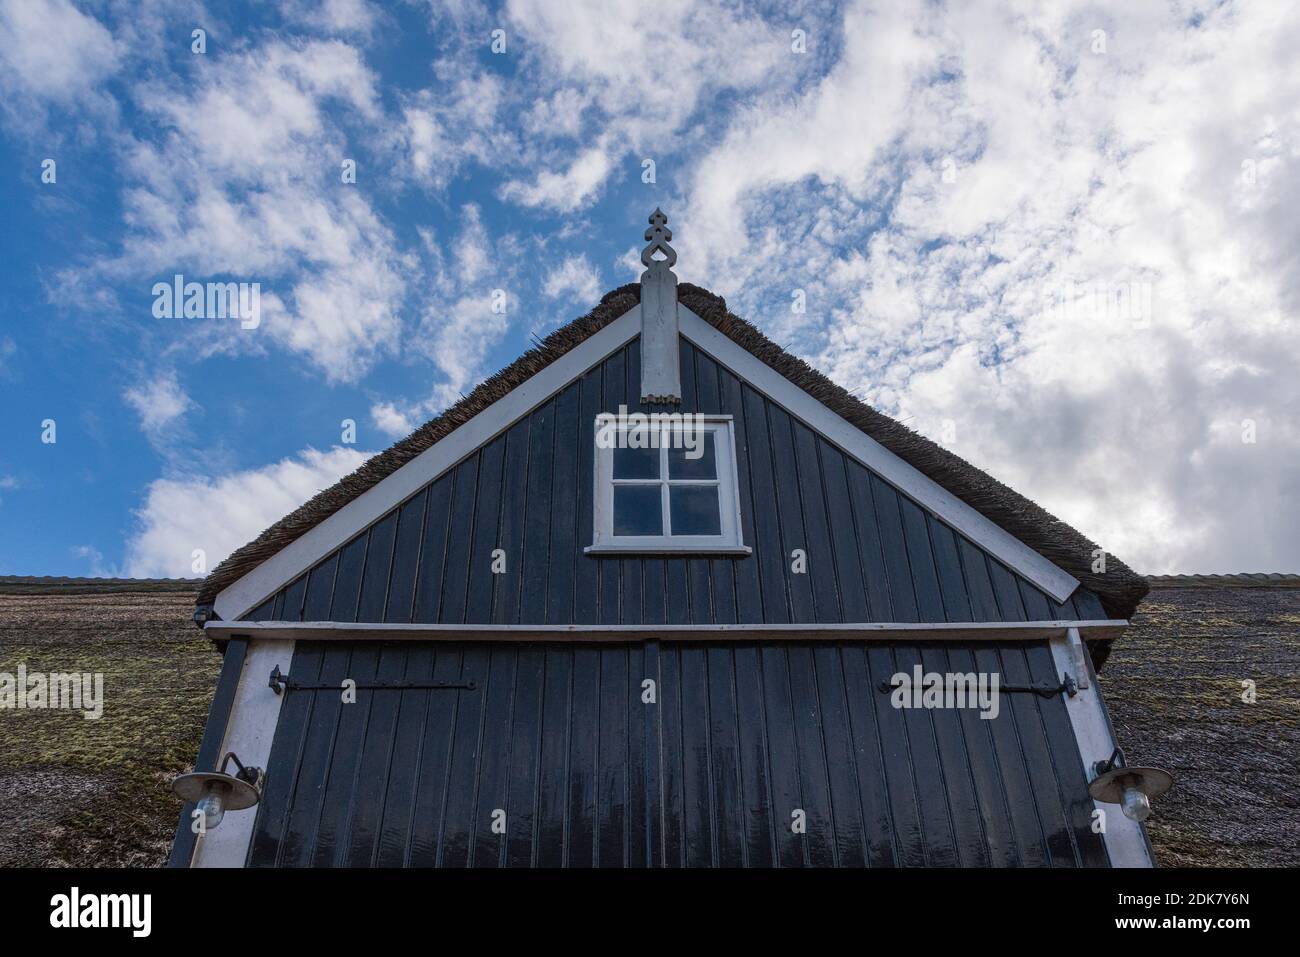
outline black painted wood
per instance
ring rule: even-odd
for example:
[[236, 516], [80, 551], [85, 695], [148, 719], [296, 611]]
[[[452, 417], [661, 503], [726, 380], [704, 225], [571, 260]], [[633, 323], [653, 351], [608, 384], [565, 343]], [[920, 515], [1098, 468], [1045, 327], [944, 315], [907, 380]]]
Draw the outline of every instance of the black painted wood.
[[335, 577], [339, 561], [339, 553], [335, 552], [318, 563], [308, 574], [302, 612], [303, 620], [329, 620]]
[[[1097, 597], [1083, 589], [1060, 605], [874, 473], [859, 464], [689, 343], [682, 342], [683, 410], [734, 416], [743, 535], [754, 554], [740, 558], [595, 558], [583, 553], [592, 536], [594, 418], [600, 411], [639, 410], [639, 345], [634, 340], [389, 513], [256, 610], [257, 615], [284, 620], [345, 620], [444, 623], [679, 623], [911, 621], [950, 622], [1105, 617]], [[793, 574], [791, 553], [799, 548], [807, 555], [807, 574]], [[504, 552], [505, 571], [492, 572], [494, 550]]]
[[[249, 861], [264, 866], [930, 866], [1105, 865], [1069, 720], [1060, 700], [1008, 694], [997, 720], [983, 720], [974, 711], [896, 711], [877, 685], [899, 670], [997, 671], [1010, 683], [1056, 680], [1046, 644], [969, 646], [830, 643], [567, 645], [299, 643], [292, 670], [303, 681], [478, 681], [477, 692], [361, 690], [354, 705], [332, 692], [292, 692], [281, 711]], [[252, 610], [258, 619], [465, 623], [747, 623], [1014, 621], [1105, 617], [1097, 597], [1083, 589], [1060, 604], [686, 342], [682, 349], [683, 410], [734, 416], [743, 536], [751, 556], [591, 558], [594, 423], [597, 413], [639, 406], [639, 345], [633, 341], [459, 463]], [[792, 572], [793, 550], [806, 554], [807, 575]]]
[[[916, 663], [935, 671], [996, 668], [1005, 682], [1049, 679], [1054, 670], [1046, 643], [964, 645], [831, 643], [559, 645], [388, 642], [362, 644], [301, 642], [293, 670], [319, 682], [476, 679], [477, 691], [358, 690], [356, 703], [344, 705], [337, 691], [289, 691], [277, 729], [248, 860], [253, 866], [726, 866], [737, 867], [1106, 865], [1105, 847], [1089, 827], [1092, 808], [1064, 702], [1030, 695], [1003, 695], [1000, 715], [987, 721], [974, 710], [899, 710], [876, 685]], [[642, 695], [646, 678], [655, 681], [653, 697]]]

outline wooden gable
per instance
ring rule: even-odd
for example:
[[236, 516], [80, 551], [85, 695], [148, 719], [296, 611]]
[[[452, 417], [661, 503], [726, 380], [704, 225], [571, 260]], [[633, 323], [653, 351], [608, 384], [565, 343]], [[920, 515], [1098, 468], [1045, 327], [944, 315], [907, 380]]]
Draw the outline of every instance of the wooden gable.
[[[465, 624], [648, 624], [1044, 621], [1106, 618], [1097, 597], [1082, 587], [1061, 603], [842, 450], [686, 339], [680, 349], [682, 412], [729, 415], [735, 419], [743, 537], [753, 554], [741, 557], [589, 556], [582, 551], [592, 540], [594, 431], [597, 414], [626, 405], [630, 410], [652, 411], [639, 401], [640, 349], [634, 338], [499, 435], [484, 444], [279, 590], [245, 617], [253, 620]], [[791, 554], [797, 548], [807, 553], [807, 572], [793, 573]], [[504, 553], [504, 572], [492, 571], [497, 549]]]

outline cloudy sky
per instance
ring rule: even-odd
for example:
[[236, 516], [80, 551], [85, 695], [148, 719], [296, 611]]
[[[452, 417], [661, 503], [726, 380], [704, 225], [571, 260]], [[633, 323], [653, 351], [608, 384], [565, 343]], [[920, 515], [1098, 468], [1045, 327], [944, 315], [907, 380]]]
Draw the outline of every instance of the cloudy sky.
[[[166, 0], [0, 0], [0, 574], [190, 575], [196, 547], [210, 566], [310, 495], [429, 417], [555, 326], [589, 310], [604, 290], [634, 279], [645, 216], [658, 204], [670, 213], [681, 277], [726, 296], [732, 308], [864, 398], [985, 468], [1145, 572], [1300, 571], [1300, 13], [1289, 3], [763, 3], [514, 0], [492, 8], [461, 2], [227, 4]], [[186, 280], [260, 282], [260, 321], [156, 316], [154, 283]]]

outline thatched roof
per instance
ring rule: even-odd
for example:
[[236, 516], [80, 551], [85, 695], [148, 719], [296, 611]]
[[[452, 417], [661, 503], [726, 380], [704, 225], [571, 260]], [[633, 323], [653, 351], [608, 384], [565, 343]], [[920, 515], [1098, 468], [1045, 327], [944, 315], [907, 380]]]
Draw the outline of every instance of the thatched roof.
[[[1300, 862], [1300, 713], [1294, 705], [1300, 695], [1300, 642], [1296, 642], [1296, 622], [1300, 620], [1300, 590], [1282, 581], [1262, 588], [1253, 575], [1187, 576], [1189, 583], [1172, 586], [1165, 575], [1152, 580], [1153, 588], [1121, 642], [1117, 642], [1100, 683], [1116, 733], [1130, 764], [1161, 766], [1175, 775], [1174, 789], [1153, 803], [1153, 813], [1146, 826], [1161, 866], [1296, 867]], [[1255, 702], [1242, 701], [1247, 679], [1255, 684]]]
[[1235, 573], [1233, 574], [1177, 574], [1148, 576], [1147, 580], [1153, 588], [1194, 588], [1203, 587], [1226, 588], [1300, 588], [1300, 574], [1272, 573]]
[[[999, 526], [1078, 579], [1099, 596], [1109, 616], [1129, 619], [1148, 589], [1146, 581], [1113, 556], [1108, 556], [1105, 573], [1092, 573], [1094, 543], [1023, 496], [939, 445], [866, 405], [811, 366], [774, 344], [752, 325], [728, 311], [724, 298], [685, 282], [679, 286], [679, 301], [746, 350]], [[209, 605], [218, 593], [364, 492], [375, 485], [546, 366], [639, 303], [640, 285], [629, 284], [607, 293], [593, 311], [553, 332], [542, 344], [486, 380], [463, 399], [293, 512], [223, 561], [203, 583], [197, 602]]]
[[145, 592], [155, 593], [169, 591], [191, 594], [196, 593], [203, 579], [74, 578], [59, 576], [0, 576], [0, 595], [47, 594], [81, 595], [94, 594]]
[[50, 708], [0, 713], [0, 867], [36, 867], [163, 866], [182, 807], [167, 785], [171, 777], [193, 767], [221, 661], [204, 635], [190, 621], [198, 581], [45, 578], [0, 576], [0, 672], [13, 675], [22, 664], [31, 672], [82, 672], [103, 674], [103, 715], [88, 721], [78, 711]]

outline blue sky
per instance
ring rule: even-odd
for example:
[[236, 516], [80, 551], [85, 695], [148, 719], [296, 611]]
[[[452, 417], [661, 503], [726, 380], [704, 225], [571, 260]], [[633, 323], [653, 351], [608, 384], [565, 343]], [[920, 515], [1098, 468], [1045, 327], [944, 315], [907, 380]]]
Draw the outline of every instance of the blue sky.
[[[1300, 571], [1300, 409], [1299, 249], [1300, 81], [1292, 65], [1300, 18], [1279, 4], [938, 4], [438, 3], [210, 4], [164, 0], [0, 0], [0, 255], [0, 574], [190, 575], [195, 548], [210, 566], [300, 502], [440, 410], [553, 327], [590, 309], [605, 290], [634, 279], [646, 215], [660, 204], [676, 234], [680, 275], [726, 296], [733, 308], [864, 398], [992, 472], [1145, 571]], [[258, 328], [223, 319], [155, 319], [153, 286], [181, 272], [188, 280], [260, 283]], [[356, 443], [342, 442], [342, 420], [356, 421]], [[42, 442], [43, 422], [53, 419], [58, 441]]]

